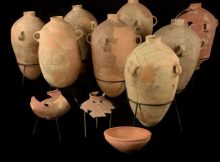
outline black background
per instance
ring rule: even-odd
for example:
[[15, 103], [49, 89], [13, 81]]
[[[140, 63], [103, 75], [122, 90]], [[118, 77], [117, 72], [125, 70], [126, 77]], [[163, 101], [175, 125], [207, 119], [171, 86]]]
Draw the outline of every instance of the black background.
[[[8, 0], [9, 3], [2, 6], [6, 11], [1, 10], [0, 19], [1, 28], [0, 41], [1, 81], [3, 92], [1, 96], [1, 132], [2, 138], [0, 139], [3, 150], [11, 155], [6, 157], [24, 158], [31, 160], [36, 158], [43, 159], [47, 157], [51, 159], [63, 158], [68, 158], [72, 161], [78, 158], [90, 160], [146, 161], [165, 160], [189, 160], [193, 158], [198, 159], [206, 157], [210, 159], [217, 157], [214, 148], [218, 146], [217, 134], [219, 119], [217, 111], [219, 107], [218, 102], [218, 95], [220, 84], [218, 75], [219, 71], [217, 66], [220, 62], [220, 51], [218, 46], [220, 37], [218, 27], [214, 42], [210, 59], [201, 65], [201, 69], [195, 72], [190, 82], [184, 91], [180, 94], [176, 96], [178, 108], [183, 128], [183, 132], [180, 129], [174, 103], [160, 124], [152, 128], [148, 129], [152, 131], [152, 140], [148, 143], [144, 149], [139, 152], [131, 154], [124, 154], [119, 152], [114, 149], [104, 140], [103, 131], [108, 128], [109, 117], [100, 119], [98, 129], [95, 128], [95, 120], [88, 116], [88, 138], [85, 139], [83, 133], [83, 113], [74, 101], [74, 93], [80, 104], [88, 98], [88, 93], [98, 89], [91, 69], [70, 87], [61, 90], [72, 106], [69, 112], [59, 119], [59, 123], [62, 140], [60, 144], [55, 121], [49, 121], [40, 119], [34, 137], [32, 134], [36, 118], [29, 105], [31, 96], [35, 96], [40, 100], [46, 98], [46, 92], [51, 89], [41, 75], [39, 79], [33, 81], [25, 80], [23, 90], [21, 87], [22, 79], [22, 75], [17, 65], [10, 41], [10, 30], [13, 23], [22, 16], [23, 11], [36, 10], [37, 16], [47, 23], [51, 16], [64, 15], [71, 10], [73, 4], [83, 4], [83, 8], [91, 12], [97, 19], [99, 23], [105, 20], [107, 13], [116, 13], [121, 6], [126, 3], [126, 0], [29, 0]], [[212, 13], [218, 20], [219, 16], [219, 5], [217, 5], [217, 0], [205, 0], [201, 1], [183, 0], [169, 0], [165, 1], [157, 0], [141, 0], [140, 2], [149, 8], [153, 14], [157, 17], [158, 23], [153, 30], [155, 31], [161, 27], [170, 23], [170, 19], [175, 17], [178, 13], [187, 8], [190, 3], [195, 2], [202, 2], [204, 7]], [[111, 100], [117, 108], [113, 111], [112, 126], [131, 125], [133, 115], [128, 105], [125, 93]], [[141, 126], [137, 121], [137, 126]]]

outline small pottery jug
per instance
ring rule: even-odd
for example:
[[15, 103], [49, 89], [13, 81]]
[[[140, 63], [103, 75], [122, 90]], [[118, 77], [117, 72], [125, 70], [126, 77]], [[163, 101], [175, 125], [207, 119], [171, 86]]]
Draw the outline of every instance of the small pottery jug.
[[[144, 6], [143, 4], [139, 3], [139, 0], [128, 0], [128, 2], [123, 6], [120, 9], [117, 13], [119, 15], [119, 19], [121, 20], [131, 27], [136, 31], [136, 33], [142, 37], [142, 40], [144, 40], [146, 35], [148, 35], [152, 34], [153, 28], [153, 26], [155, 26], [157, 22], [157, 20], [155, 16], [153, 16], [149, 9]], [[153, 19], [155, 19], [155, 23], [153, 23]]]
[[25, 78], [32, 80], [38, 78], [41, 73], [41, 70], [39, 65], [38, 52], [38, 42], [34, 40], [33, 35], [35, 31], [41, 30], [41, 29], [44, 25], [44, 23], [35, 15], [35, 11], [25, 11], [27, 12], [23, 12], [23, 16], [16, 21], [13, 25], [11, 29], [11, 41], [14, 53], [15, 53], [16, 59], [19, 67], [21, 71]]
[[97, 82], [99, 86], [106, 95], [110, 97], [114, 97], [118, 96], [125, 90], [124, 83], [124, 70], [125, 62], [127, 58], [134, 48], [137, 46], [136, 39], [138, 39], [137, 41], [141, 42], [141, 37], [136, 35], [134, 31], [123, 22], [119, 20], [117, 14], [108, 14], [107, 20], [106, 20], [96, 27], [91, 37], [92, 52], [92, 56], [94, 71]]
[[203, 8], [201, 3], [191, 3], [188, 8], [181, 12], [177, 17], [178, 18], [185, 19], [185, 20], [190, 28], [191, 27], [199, 36], [202, 42], [202, 47], [200, 53], [199, 59], [197, 65], [197, 71], [199, 68], [201, 63], [209, 59], [211, 52], [212, 47], [215, 34], [216, 28], [218, 25], [218, 20], [207, 10]]
[[177, 56], [179, 57], [182, 68], [182, 73], [180, 76], [179, 82], [178, 84], [177, 93], [180, 93], [186, 86], [190, 80], [196, 67], [198, 60], [200, 52], [201, 46], [201, 41], [198, 35], [190, 28], [186, 25], [184, 19], [173, 19], [172, 21], [171, 19], [171, 24], [163, 27], [158, 30], [155, 34], [156, 35], [161, 37], [163, 42], [173, 49]]
[[91, 34], [94, 29], [97, 25], [97, 21], [95, 17], [89, 12], [81, 7], [83, 6], [81, 5], [73, 5], [72, 8], [72, 10], [68, 12], [64, 18], [64, 20], [71, 24], [71, 26], [75, 29], [80, 29], [83, 33], [82, 37], [79, 40], [78, 38], [79, 49], [80, 47], [81, 62], [82, 60], [80, 71], [81, 73], [86, 71], [85, 67], [88, 60], [89, 56], [91, 50], [90, 45], [86, 40], [88, 34]]
[[[34, 37], [39, 43], [39, 60], [42, 73], [46, 81], [53, 87], [61, 88], [69, 86], [77, 79], [79, 72], [81, 62], [77, 40], [80, 38], [81, 32], [80, 30], [74, 31], [71, 25], [65, 21], [62, 16], [54, 16], [56, 17], [51, 17], [49, 22], [39, 31], [34, 33]], [[78, 38], [75, 32], [79, 32], [79, 36]]]
[[168, 110], [168, 109], [174, 98], [179, 79], [179, 75], [181, 74], [181, 68], [180, 63], [178, 58], [171, 48], [165, 44], [161, 42], [161, 38], [153, 35], [150, 35], [146, 37], [145, 42], [135, 48], [132, 53], [128, 58], [126, 62], [125, 69], [125, 81], [127, 90], [127, 94], [131, 108], [136, 117], [143, 125], [148, 127], [153, 126], [160, 122], [163, 118]]

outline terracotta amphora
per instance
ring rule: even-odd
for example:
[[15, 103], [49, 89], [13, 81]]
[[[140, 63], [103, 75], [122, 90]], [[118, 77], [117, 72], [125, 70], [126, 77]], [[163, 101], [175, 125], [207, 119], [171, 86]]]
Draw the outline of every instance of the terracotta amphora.
[[80, 48], [81, 62], [82, 60], [80, 71], [81, 73], [86, 71], [85, 67], [89, 57], [89, 55], [91, 52], [90, 44], [86, 41], [87, 35], [92, 33], [92, 32], [97, 25], [97, 21], [95, 17], [89, 12], [81, 7], [83, 6], [81, 5], [73, 5], [72, 8], [72, 10], [68, 12], [64, 18], [64, 20], [71, 24], [72, 27], [77, 29], [81, 29], [81, 30], [83, 33], [82, 37], [78, 40], [79, 48]]
[[[79, 73], [81, 61], [79, 52], [79, 48], [77, 42], [81, 35], [81, 31], [79, 30], [75, 31], [70, 24], [65, 21], [62, 16], [55, 16], [50, 18], [50, 21], [39, 31], [34, 33], [34, 37], [39, 43], [39, 61], [43, 76], [48, 83], [53, 87], [61, 88], [69, 86], [77, 79]], [[79, 32], [77, 34], [74, 32]]]
[[188, 8], [181, 12], [177, 17], [183, 19], [187, 22], [188, 26], [192, 28], [199, 36], [202, 42], [202, 47], [196, 69], [197, 71], [200, 67], [200, 64], [205, 61], [209, 59], [211, 52], [212, 47], [214, 39], [216, 28], [218, 25], [218, 20], [207, 10], [203, 8], [201, 3], [191, 3]]
[[198, 60], [200, 52], [201, 46], [201, 41], [198, 35], [192, 29], [187, 26], [184, 20], [185, 19], [173, 19], [172, 21], [171, 19], [171, 24], [163, 27], [161, 28], [155, 33], [154, 34], [161, 37], [163, 42], [173, 49], [177, 56], [179, 57], [182, 68], [182, 73], [180, 76], [179, 82], [178, 84], [177, 93], [180, 93], [186, 86], [190, 80], [196, 67]]
[[131, 108], [136, 117], [143, 125], [148, 127], [153, 126], [160, 122], [163, 118], [168, 110], [174, 98], [179, 79], [182, 69], [178, 58], [171, 48], [162, 42], [160, 37], [157, 37], [153, 35], [146, 36], [145, 42], [139, 45], [134, 49], [132, 53], [128, 58], [126, 62], [125, 69], [125, 80], [127, 91], [127, 95], [129, 102]]
[[44, 24], [36, 15], [35, 11], [25, 11], [27, 12], [23, 12], [23, 16], [16, 21], [13, 25], [11, 29], [11, 42], [16, 58], [19, 67], [21, 71], [25, 78], [32, 80], [33, 80], [39, 77], [41, 73], [41, 70], [39, 65], [38, 52], [38, 42], [34, 40], [33, 36], [34, 32], [35, 32], [42, 29], [41, 28], [45, 25]]
[[61, 93], [59, 90], [53, 90], [55, 91], [50, 91], [46, 93], [51, 97], [41, 101], [41, 102], [37, 100], [34, 96], [31, 98], [30, 105], [33, 112], [39, 117], [46, 119], [55, 119], [65, 114], [70, 108], [70, 106], [68, 102], [65, 98]]
[[141, 37], [137, 36], [134, 31], [123, 22], [119, 20], [117, 14], [108, 14], [107, 19], [95, 28], [93, 32], [91, 37], [92, 55], [93, 64], [95, 77], [98, 84], [101, 89], [106, 95], [110, 97], [114, 97], [118, 96], [125, 90], [124, 81], [124, 70], [125, 62], [128, 56], [137, 45], [136, 41], [141, 41]]
[[[136, 31], [136, 33], [142, 37], [142, 40], [144, 40], [146, 35], [148, 35], [152, 34], [154, 24], [155, 26], [157, 22], [157, 21], [156, 17], [152, 15], [152, 14], [149, 9], [139, 2], [139, 0], [128, 0], [128, 2], [120, 8], [118, 12], [117, 13], [119, 16], [120, 20], [121, 20], [131, 27]], [[156, 20], [155, 21], [155, 22], [152, 21]]]

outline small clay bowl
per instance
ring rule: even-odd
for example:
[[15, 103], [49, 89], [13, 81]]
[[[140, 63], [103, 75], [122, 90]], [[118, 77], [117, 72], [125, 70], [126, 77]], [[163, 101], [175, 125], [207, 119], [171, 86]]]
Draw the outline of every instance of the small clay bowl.
[[116, 149], [124, 153], [129, 153], [137, 151], [141, 149], [147, 144], [151, 137], [151, 132], [143, 128], [128, 126], [118, 126], [120, 127], [116, 127], [110, 128], [104, 131], [104, 136], [108, 143], [110, 144]]

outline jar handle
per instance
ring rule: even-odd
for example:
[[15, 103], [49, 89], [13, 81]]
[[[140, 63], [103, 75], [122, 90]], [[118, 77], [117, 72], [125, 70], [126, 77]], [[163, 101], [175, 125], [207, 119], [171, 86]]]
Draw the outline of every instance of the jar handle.
[[156, 16], [153, 15], [152, 18], [153, 16], [153, 26], [155, 26], [157, 24], [158, 20], [156, 17]]
[[91, 29], [94, 30], [97, 26], [97, 22], [95, 21], [91, 21]]
[[83, 31], [80, 29], [75, 29], [75, 32], [77, 36], [77, 40], [80, 40], [78, 39], [82, 38], [83, 34]]
[[24, 31], [20, 31], [17, 36], [20, 41], [23, 41], [25, 36]]
[[37, 41], [39, 41], [40, 37], [40, 31], [38, 31], [33, 34], [33, 38]]
[[173, 70], [174, 68], [174, 73], [178, 75], [180, 75], [182, 72], [182, 68], [180, 64], [174, 65], [174, 66]]
[[141, 44], [142, 42], [142, 37], [140, 35], [136, 35], [136, 42], [137, 44]]
[[86, 37], [86, 39], [87, 43], [91, 45], [91, 40], [92, 34], [88, 34]]

